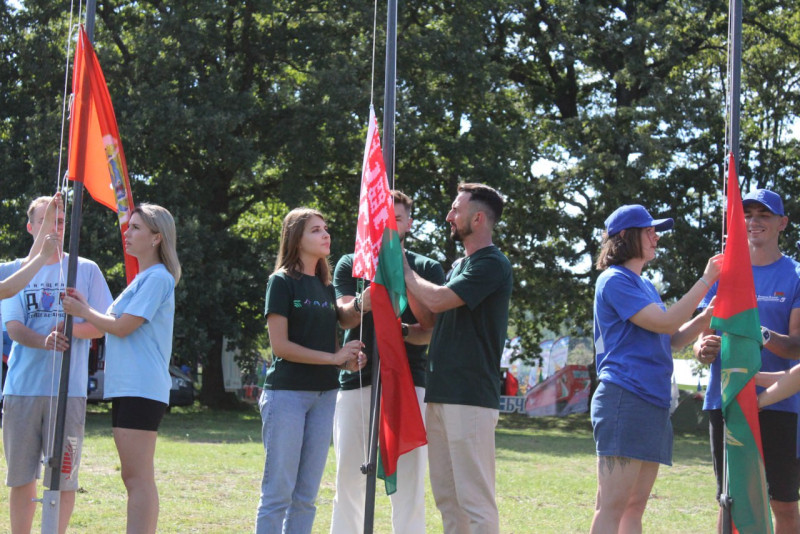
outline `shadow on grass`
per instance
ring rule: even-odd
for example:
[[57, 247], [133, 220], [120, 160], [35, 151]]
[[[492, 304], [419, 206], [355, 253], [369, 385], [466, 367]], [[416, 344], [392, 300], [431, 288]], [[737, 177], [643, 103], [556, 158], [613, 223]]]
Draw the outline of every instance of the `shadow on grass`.
[[[261, 418], [256, 408], [233, 411], [211, 410], [196, 403], [192, 406], [175, 408], [166, 414], [159, 429], [159, 436], [168, 439], [194, 442], [215, 443], [248, 443], [261, 440]], [[85, 432], [87, 436], [111, 436], [111, 425], [110, 402], [88, 405]]]
[[[564, 417], [529, 417], [517, 414], [503, 414], [499, 420], [496, 433], [497, 449], [518, 453], [534, 452], [563, 457], [579, 454], [594, 455], [595, 449], [589, 414], [575, 414]], [[172, 409], [165, 417], [159, 430], [159, 435], [164, 438], [180, 441], [204, 443], [240, 443], [261, 442], [261, 420], [257, 408], [235, 411], [212, 410], [196, 404], [190, 407]], [[675, 434], [673, 462], [683, 464], [709, 461], [708, 437], [705, 431]], [[111, 436], [110, 403], [91, 404], [87, 409], [86, 436]]]
[[[497, 448], [520, 453], [533, 452], [564, 457], [576, 454], [595, 454], [595, 447], [589, 413], [571, 415], [564, 417], [529, 417], [518, 414], [506, 414], [501, 416], [497, 428]], [[676, 432], [674, 437], [673, 464], [703, 463], [710, 461], [710, 456], [707, 430], [699, 430], [690, 432]]]

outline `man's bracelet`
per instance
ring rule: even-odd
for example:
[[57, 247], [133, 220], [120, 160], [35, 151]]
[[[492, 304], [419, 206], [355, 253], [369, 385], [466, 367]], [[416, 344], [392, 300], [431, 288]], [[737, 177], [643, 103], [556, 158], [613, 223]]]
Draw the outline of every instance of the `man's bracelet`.
[[353, 302], [353, 306], [356, 312], [361, 313], [361, 293], [357, 294]]

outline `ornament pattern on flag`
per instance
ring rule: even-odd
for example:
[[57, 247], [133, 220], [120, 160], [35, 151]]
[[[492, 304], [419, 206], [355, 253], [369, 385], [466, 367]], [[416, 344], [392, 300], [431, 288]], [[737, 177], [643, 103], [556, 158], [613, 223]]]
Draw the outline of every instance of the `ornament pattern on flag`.
[[363, 164], [356, 241], [354, 254], [353, 277], [374, 280], [385, 227], [396, 229], [396, 226], [381, 147], [376, 117], [372, 108], [370, 108], [370, 119]]

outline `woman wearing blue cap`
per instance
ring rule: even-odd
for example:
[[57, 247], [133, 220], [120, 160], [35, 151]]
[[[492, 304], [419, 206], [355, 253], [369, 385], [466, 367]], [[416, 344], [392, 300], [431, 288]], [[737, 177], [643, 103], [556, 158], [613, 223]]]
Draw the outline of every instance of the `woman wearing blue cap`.
[[667, 309], [652, 283], [641, 275], [644, 266], [655, 257], [659, 236], [657, 232], [672, 229], [673, 219], [654, 219], [642, 205], [625, 205], [613, 212], [605, 221], [605, 230], [596, 266], [602, 272], [597, 281], [594, 305], [594, 333], [599, 386], [592, 400], [591, 416], [598, 459], [598, 487], [595, 513], [591, 529], [592, 533], [641, 532], [641, 520], [661, 463], [672, 465], [672, 428], [669, 416], [673, 365], [671, 347], [678, 349], [693, 341], [711, 322], [711, 307], [691, 320], [692, 314], [709, 288], [718, 278], [722, 264], [722, 254], [709, 260], [702, 276], [680, 300]]

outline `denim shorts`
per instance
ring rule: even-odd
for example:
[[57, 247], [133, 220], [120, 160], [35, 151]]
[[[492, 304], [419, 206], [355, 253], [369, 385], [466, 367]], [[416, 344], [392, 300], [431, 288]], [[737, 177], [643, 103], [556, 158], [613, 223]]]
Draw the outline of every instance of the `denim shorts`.
[[640, 397], [612, 383], [602, 382], [598, 387], [592, 400], [591, 409], [591, 416], [597, 456], [617, 456], [668, 465], [672, 465], [673, 431], [668, 407], [659, 407], [644, 400]]

